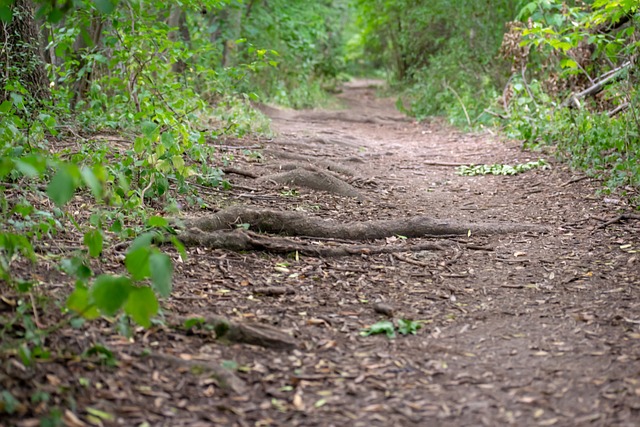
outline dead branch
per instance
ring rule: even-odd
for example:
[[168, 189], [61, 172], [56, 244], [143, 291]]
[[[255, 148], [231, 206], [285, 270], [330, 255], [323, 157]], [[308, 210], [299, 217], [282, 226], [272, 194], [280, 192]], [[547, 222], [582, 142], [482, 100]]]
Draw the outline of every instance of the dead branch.
[[584, 90], [576, 94], [572, 94], [559, 106], [564, 107], [573, 107], [580, 108], [580, 104], [579, 99], [596, 94], [603, 90], [604, 86], [610, 82], [620, 77], [622, 71], [631, 66], [631, 62], [629, 60], [619, 67], [610, 71], [599, 78], [595, 84]]
[[611, 225], [616, 223], [620, 223], [625, 220], [640, 220], [640, 215], [632, 214], [622, 214], [615, 218], [606, 222], [606, 223], [602, 224], [597, 227], [599, 229], [603, 229]]
[[467, 163], [444, 162], [440, 162], [424, 161], [423, 164], [425, 165], [432, 166], [453, 167], [466, 166], [469, 164]]
[[582, 175], [584, 176], [577, 177], [569, 180], [560, 185], [560, 187], [565, 187], [574, 183], [576, 183], [586, 179], [589, 178], [587, 175]]
[[624, 111], [630, 107], [630, 103], [628, 102], [626, 102], [622, 104], [611, 110], [607, 112], [608, 117], [613, 117], [619, 113], [623, 111]]

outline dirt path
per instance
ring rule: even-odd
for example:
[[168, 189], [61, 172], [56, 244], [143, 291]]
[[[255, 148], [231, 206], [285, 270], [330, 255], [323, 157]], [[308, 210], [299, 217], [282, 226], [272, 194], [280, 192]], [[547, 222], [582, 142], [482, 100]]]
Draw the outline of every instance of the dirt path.
[[[232, 174], [235, 187], [221, 202], [219, 193], [201, 194], [211, 207], [242, 203], [254, 206], [307, 213], [344, 222], [421, 215], [475, 222], [533, 223], [548, 226], [550, 232], [412, 239], [443, 244], [444, 250], [327, 258], [283, 256], [195, 248], [178, 268], [173, 297], [165, 302], [167, 325], [178, 316], [214, 314], [274, 326], [295, 338], [296, 349], [281, 351], [240, 344], [225, 345], [214, 341], [207, 330], [186, 334], [165, 325], [137, 334], [134, 341], [119, 337], [111, 324], [93, 325], [81, 333], [65, 332], [55, 338], [59, 346], [84, 350], [92, 343], [103, 342], [118, 356], [119, 369], [62, 356], [53, 363], [43, 364], [31, 381], [42, 385], [62, 407], [72, 399], [85, 423], [89, 420], [88, 406], [114, 416], [103, 425], [204, 426], [639, 426], [640, 420], [640, 221], [624, 221], [599, 228], [629, 208], [613, 197], [594, 196], [597, 183], [576, 179], [562, 164], [513, 176], [458, 176], [448, 163], [523, 163], [549, 155], [526, 152], [489, 134], [463, 134], [440, 123], [416, 124], [396, 112], [392, 100], [379, 100], [367, 81], [347, 86], [340, 96], [346, 110], [293, 112], [266, 108], [278, 135], [261, 149], [233, 150], [237, 167], [260, 176], [283, 165], [272, 153], [284, 151], [339, 163], [356, 172], [348, 181], [366, 197], [359, 199], [268, 183], [260, 188], [252, 178]], [[238, 392], [224, 392], [206, 372], [168, 360], [138, 357], [143, 350], [234, 367], [243, 385]], [[391, 310], [393, 318], [423, 321], [417, 336], [359, 336], [362, 329], [386, 318]], [[328, 246], [340, 244], [339, 239], [297, 238], [304, 242]], [[15, 370], [0, 380], [17, 388], [24, 387]], [[403, 238], [389, 237], [385, 244], [402, 245]], [[5, 425], [26, 425], [27, 416]]]

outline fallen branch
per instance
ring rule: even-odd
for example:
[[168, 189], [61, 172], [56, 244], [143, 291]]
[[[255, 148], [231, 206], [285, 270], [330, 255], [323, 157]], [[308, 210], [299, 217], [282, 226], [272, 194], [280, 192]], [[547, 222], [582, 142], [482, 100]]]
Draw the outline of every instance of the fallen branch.
[[623, 214], [611, 220], [610, 220], [603, 224], [602, 224], [596, 228], [601, 229], [603, 229], [607, 227], [612, 224], [619, 223], [625, 220], [640, 220], [640, 215], [632, 214]]
[[623, 111], [624, 111], [630, 107], [630, 103], [628, 102], [626, 102], [618, 106], [612, 110], [607, 112], [608, 117], [613, 117], [619, 113]]
[[445, 162], [444, 162], [443, 162], [424, 161], [423, 163], [425, 165], [432, 166], [453, 167], [466, 166], [469, 164], [467, 163]]
[[563, 107], [574, 107], [579, 108], [581, 107], [579, 99], [596, 94], [603, 90], [604, 86], [613, 80], [617, 79], [620, 75], [622, 71], [631, 66], [631, 62], [629, 61], [617, 68], [606, 73], [593, 85], [579, 93], [570, 95], [560, 106]]
[[565, 187], [574, 183], [576, 183], [586, 179], [590, 177], [586, 176], [588, 175], [584, 175], [579, 177], [573, 178], [561, 184], [560, 187]]

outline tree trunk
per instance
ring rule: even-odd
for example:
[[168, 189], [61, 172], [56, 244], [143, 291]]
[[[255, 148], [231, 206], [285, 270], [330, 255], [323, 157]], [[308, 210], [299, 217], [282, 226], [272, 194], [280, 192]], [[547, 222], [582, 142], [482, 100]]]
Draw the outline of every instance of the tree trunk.
[[33, 3], [29, 0], [16, 0], [11, 7], [13, 18], [10, 23], [0, 23], [0, 62], [5, 64], [0, 75], [0, 102], [9, 99], [11, 93], [18, 89], [9, 89], [8, 84], [13, 83], [18, 83], [23, 86], [31, 97], [31, 102], [37, 106], [50, 97], [49, 83], [44, 66], [40, 42], [40, 35], [34, 17], [34, 10]]
[[[175, 42], [179, 40], [186, 44], [191, 42], [189, 30], [186, 19], [186, 14], [183, 8], [178, 5], [173, 5], [171, 9], [168, 21], [169, 28], [170, 27], [179, 29], [168, 34], [170, 39], [170, 40]], [[178, 60], [172, 64], [172, 71], [178, 74], [183, 74], [187, 66], [184, 61]]]
[[89, 89], [93, 71], [89, 66], [84, 56], [90, 49], [94, 49], [100, 42], [103, 31], [103, 19], [99, 14], [95, 13], [92, 17], [89, 27], [86, 30], [86, 35], [79, 34], [74, 44], [74, 51], [78, 61], [77, 68], [73, 71], [76, 75], [76, 81], [74, 84], [73, 96], [71, 100], [70, 107], [72, 111], [76, 109], [77, 103], [84, 98]]

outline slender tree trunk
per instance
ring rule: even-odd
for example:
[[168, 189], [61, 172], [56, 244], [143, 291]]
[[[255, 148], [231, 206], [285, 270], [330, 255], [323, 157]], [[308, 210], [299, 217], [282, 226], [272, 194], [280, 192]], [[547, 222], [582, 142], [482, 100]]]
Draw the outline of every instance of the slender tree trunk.
[[[173, 31], [169, 34], [170, 40], [175, 41], [181, 40], [184, 43], [190, 43], [191, 40], [189, 30], [186, 19], [186, 13], [183, 8], [177, 5], [173, 5], [168, 20], [168, 25], [173, 28], [177, 27], [178, 31]], [[172, 64], [172, 71], [181, 75], [186, 69], [186, 62], [179, 60]]]
[[27, 91], [36, 105], [50, 98], [49, 83], [45, 69], [41, 50], [40, 35], [34, 16], [34, 10], [33, 3], [29, 0], [16, 0], [11, 7], [13, 15], [12, 21], [8, 23], [0, 23], [0, 63], [5, 64], [0, 70], [0, 101], [7, 100], [13, 90], [8, 89], [8, 84], [16, 82], [22, 85]]
[[78, 36], [74, 44], [74, 50], [78, 60], [78, 65], [75, 71], [76, 76], [76, 80], [70, 106], [71, 110], [75, 110], [77, 103], [84, 98], [89, 88], [92, 77], [93, 70], [88, 68], [88, 65], [83, 56], [88, 50], [96, 47], [100, 42], [103, 31], [103, 19], [99, 14], [95, 14], [92, 18], [87, 32], [89, 37], [85, 37], [81, 34]]

